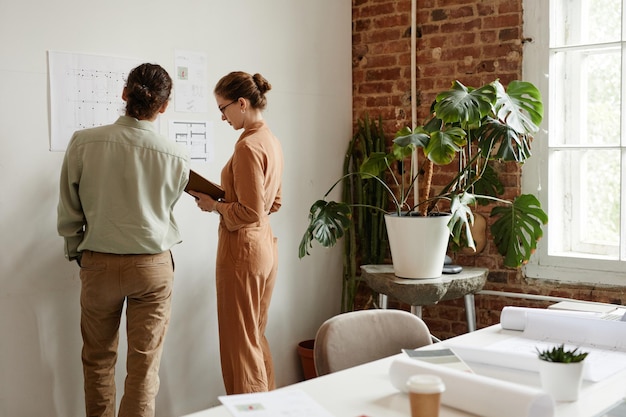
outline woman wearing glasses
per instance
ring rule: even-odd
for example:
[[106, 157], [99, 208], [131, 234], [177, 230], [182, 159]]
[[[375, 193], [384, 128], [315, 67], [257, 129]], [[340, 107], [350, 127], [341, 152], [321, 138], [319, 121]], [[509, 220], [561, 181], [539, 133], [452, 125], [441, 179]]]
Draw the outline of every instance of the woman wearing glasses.
[[267, 103], [265, 93], [271, 89], [270, 83], [260, 74], [251, 75], [244, 72], [233, 72], [220, 79], [213, 91], [223, 118], [236, 130], [243, 129], [230, 159], [221, 172], [221, 185], [225, 191], [224, 200], [217, 201], [205, 194], [193, 192], [199, 206], [203, 211], [219, 213], [220, 217], [219, 236], [216, 265], [216, 283], [221, 365], [224, 382], [227, 394], [233, 394], [268, 391], [275, 388], [273, 365], [268, 342], [265, 335], [269, 307], [277, 270], [277, 240], [273, 234], [268, 216], [281, 207], [281, 180], [283, 169], [283, 157], [281, 145], [264, 121], [262, 113]]

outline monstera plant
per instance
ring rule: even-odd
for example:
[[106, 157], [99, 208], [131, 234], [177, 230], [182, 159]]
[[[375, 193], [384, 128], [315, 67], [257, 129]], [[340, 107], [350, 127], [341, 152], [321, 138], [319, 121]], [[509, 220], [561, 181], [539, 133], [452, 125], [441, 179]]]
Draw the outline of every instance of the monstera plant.
[[[431, 107], [431, 115], [426, 123], [413, 129], [406, 127], [396, 132], [390, 152], [374, 152], [362, 163], [359, 172], [349, 174], [381, 183], [389, 196], [390, 207], [370, 207], [377, 210], [393, 212], [398, 216], [430, 216], [444, 212], [451, 215], [447, 224], [452, 245], [459, 247], [475, 247], [470, 229], [474, 219], [473, 210], [477, 204], [493, 204], [490, 215], [493, 219], [490, 230], [498, 251], [504, 258], [504, 265], [516, 268], [528, 261], [542, 235], [542, 227], [548, 219], [537, 198], [529, 194], [522, 194], [509, 201], [501, 196], [504, 188], [498, 177], [497, 164], [508, 163], [523, 164], [531, 155], [531, 143], [543, 117], [543, 106], [540, 93], [533, 84], [522, 81], [511, 81], [506, 88], [496, 80], [477, 88], [468, 87], [456, 80], [449, 89], [438, 94]], [[307, 256], [314, 240], [325, 247], [334, 246], [352, 224], [352, 207], [350, 203], [326, 200], [333, 188], [342, 182], [344, 176], [331, 186], [324, 198], [313, 203], [309, 213], [309, 223], [299, 246], [299, 258]], [[433, 193], [431, 182], [434, 165], [447, 165], [458, 164], [450, 182]], [[412, 156], [416, 150], [422, 153], [424, 162], [419, 170], [414, 164]], [[414, 186], [419, 179], [419, 193]]]

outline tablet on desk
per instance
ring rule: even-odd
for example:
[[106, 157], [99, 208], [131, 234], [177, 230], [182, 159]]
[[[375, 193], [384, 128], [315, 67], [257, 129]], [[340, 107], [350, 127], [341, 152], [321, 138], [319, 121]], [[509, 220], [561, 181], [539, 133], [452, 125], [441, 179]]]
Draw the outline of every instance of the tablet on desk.
[[218, 185], [208, 180], [200, 175], [196, 171], [190, 170], [188, 183], [184, 190], [185, 192], [189, 193], [189, 191], [196, 191], [205, 194], [210, 195], [213, 199], [218, 200], [224, 197], [225, 193], [223, 189]]

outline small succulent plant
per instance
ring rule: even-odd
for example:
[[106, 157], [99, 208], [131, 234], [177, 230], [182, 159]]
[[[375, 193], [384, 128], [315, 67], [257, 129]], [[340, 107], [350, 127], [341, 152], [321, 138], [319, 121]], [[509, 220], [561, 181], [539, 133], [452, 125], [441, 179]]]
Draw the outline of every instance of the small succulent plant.
[[539, 359], [549, 362], [568, 363], [574, 363], [583, 361], [587, 356], [589, 352], [583, 352], [579, 351], [579, 347], [572, 350], [566, 350], [563, 343], [559, 346], [557, 346], [550, 349], [549, 348], [542, 351], [537, 349]]

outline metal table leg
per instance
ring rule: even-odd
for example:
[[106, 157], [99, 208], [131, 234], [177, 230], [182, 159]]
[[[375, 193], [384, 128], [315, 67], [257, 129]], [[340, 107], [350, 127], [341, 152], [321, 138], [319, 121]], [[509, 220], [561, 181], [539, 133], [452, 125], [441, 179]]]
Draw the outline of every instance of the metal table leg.
[[384, 309], [388, 308], [387, 307], [387, 295], [380, 293], [379, 294], [378, 300], [379, 302], [379, 308]]
[[466, 314], [468, 329], [469, 332], [472, 332], [476, 330], [476, 322], [475, 305], [474, 294], [469, 293], [464, 296]]

